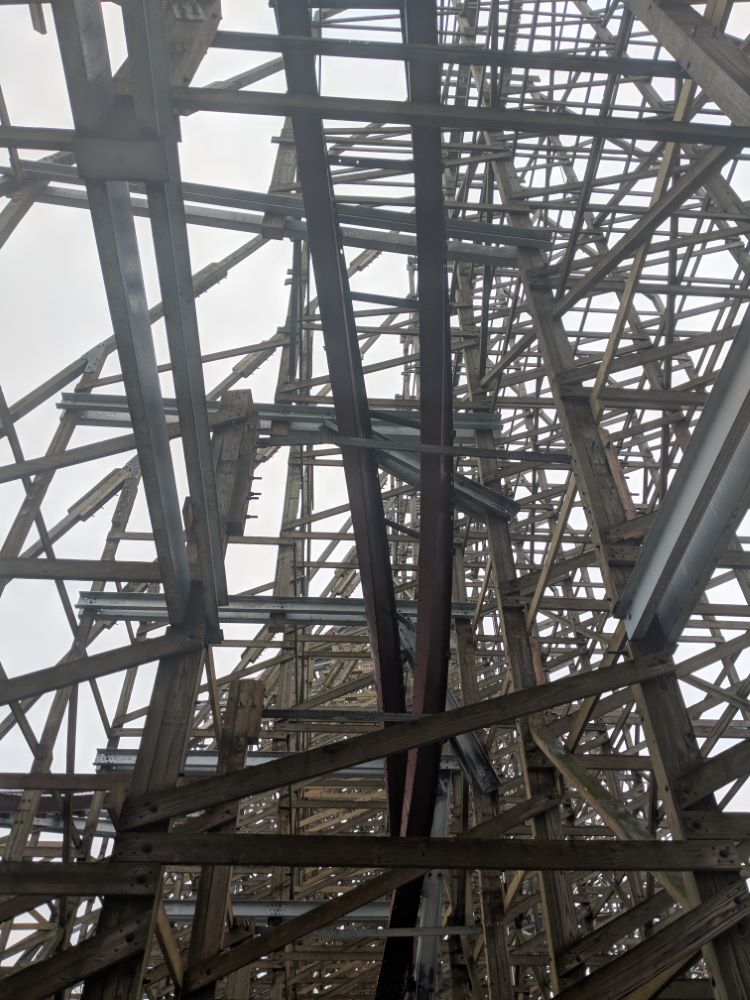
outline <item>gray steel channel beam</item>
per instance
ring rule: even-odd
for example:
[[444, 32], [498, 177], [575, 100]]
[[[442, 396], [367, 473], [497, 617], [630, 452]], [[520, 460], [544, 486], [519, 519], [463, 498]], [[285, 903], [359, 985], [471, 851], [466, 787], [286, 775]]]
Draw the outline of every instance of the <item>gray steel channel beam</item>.
[[[95, 767], [122, 773], [131, 773], [135, 765], [137, 752], [125, 749], [102, 749], [97, 751], [94, 763]], [[346, 780], [353, 781], [382, 778], [384, 763], [384, 758], [378, 758], [373, 760], [334, 772], [326, 779], [327, 783]], [[193, 750], [187, 752], [184, 768], [184, 773], [205, 776], [216, 773], [218, 761], [218, 752]], [[288, 752], [249, 750], [246, 757], [245, 767], [260, 766], [287, 756]], [[460, 768], [460, 762], [456, 759], [445, 755], [441, 760], [441, 771], [454, 773]]]
[[[227, 604], [220, 609], [220, 622], [224, 624], [240, 623], [263, 624], [278, 621], [281, 630], [284, 623], [312, 626], [349, 625], [362, 627], [369, 623], [367, 601], [355, 598], [319, 598], [313, 597], [295, 598], [230, 596]], [[167, 608], [162, 594], [106, 591], [80, 592], [77, 608], [92, 612], [98, 619], [141, 621], [167, 621]], [[394, 601], [394, 626], [397, 626], [397, 614], [412, 618], [416, 617], [417, 605], [415, 601]], [[474, 603], [457, 603], [449, 606], [451, 616], [473, 617], [475, 610]]]
[[614, 613], [624, 620], [630, 640], [645, 639], [656, 628], [668, 643], [676, 641], [750, 503], [750, 310], [741, 323], [675, 475], [664, 498]]
[[[303, 220], [305, 216], [303, 200], [297, 196], [262, 192], [184, 182], [181, 187], [184, 200], [188, 202], [261, 213], [260, 218], [267, 212], [284, 216], [291, 220]], [[447, 235], [457, 241], [466, 240], [470, 244], [483, 243], [516, 247], [523, 246], [545, 251], [551, 248], [552, 230], [540, 228], [529, 230], [507, 225], [483, 223], [471, 220], [453, 219], [446, 222]], [[340, 224], [363, 227], [395, 233], [416, 233], [416, 221], [413, 213], [388, 210], [342, 202], [336, 205]], [[20, 164], [26, 177], [77, 185], [82, 182], [74, 166], [41, 160], [21, 160]], [[146, 185], [132, 182], [131, 193], [146, 194]], [[404, 160], [399, 168], [410, 173], [414, 166], [411, 160]], [[10, 167], [0, 167], [0, 173], [9, 179], [14, 176]], [[408, 245], [412, 253], [416, 251], [416, 241], [411, 241]], [[506, 257], [512, 261], [516, 256], [510, 252]], [[306, 227], [296, 231], [301, 235], [306, 232]]]
[[[277, 919], [287, 919], [298, 916], [309, 911], [319, 905], [318, 901], [249, 899], [245, 896], [234, 896], [232, 902], [232, 909], [235, 917], [250, 918], [262, 920]], [[387, 916], [387, 904], [378, 902], [367, 904], [352, 911], [341, 918], [341, 923], [368, 922], [382, 923]], [[165, 908], [170, 919], [176, 922], [190, 921], [193, 917], [194, 905], [191, 900], [165, 900]]]
[[[340, 225], [342, 243], [346, 246], [410, 256], [416, 254], [416, 238], [408, 232], [399, 232], [399, 228], [409, 229], [409, 216], [404, 214], [403, 221], [395, 219], [390, 223], [362, 214], [362, 226]], [[472, 233], [466, 226], [457, 237], [447, 242], [447, 251], [450, 259], [457, 262], [510, 267], [517, 261], [515, 239], [497, 236], [491, 239], [481, 232]], [[263, 234], [264, 214], [250, 211], [241, 203], [256, 199], [236, 197], [230, 200], [241, 204], [239, 208], [209, 207], [194, 203], [184, 204], [182, 210], [187, 224], [233, 231]], [[68, 186], [76, 181], [60, 176], [59, 180], [65, 180], [65, 187], [50, 182], [36, 199], [46, 204], [88, 209], [87, 195]], [[289, 214], [280, 203], [278, 214], [285, 216], [281, 235], [291, 240], [308, 239], [308, 223]], [[143, 185], [131, 184], [131, 203], [135, 216], [148, 218], [152, 215], [148, 200], [138, 193]], [[28, 171], [41, 180], [63, 173], [56, 165], [33, 164]], [[198, 186], [183, 185], [183, 196], [190, 202], [206, 202], [226, 206], [229, 201], [205, 196], [193, 196], [191, 189]], [[542, 250], [549, 249], [549, 239], [529, 241], [529, 245]], [[0, 176], [9, 168], [0, 167]], [[497, 246], [498, 242], [514, 245]]]
[[[126, 182], [87, 177], [87, 192], [108, 302], [132, 420], [170, 619], [173, 624], [180, 624], [185, 614], [190, 587], [190, 574], [165, 420], [129, 190]], [[95, 0], [61, 0], [53, 9], [74, 122], [82, 135], [103, 135], [114, 119], [116, 103], [100, 4]]]
[[226, 603], [227, 589], [201, 355], [179, 165], [177, 142], [179, 125], [172, 109], [169, 52], [162, 4], [146, 0], [131, 0], [123, 6], [123, 18], [132, 72], [135, 117], [139, 131], [161, 139], [168, 166], [168, 179], [146, 182], [146, 190], [175, 388], [193, 517], [192, 524], [196, 542], [207, 621], [214, 626], [217, 622], [217, 605]]
[[[259, 447], [281, 446], [285, 444], [314, 443], [322, 432], [338, 433], [334, 408], [326, 405], [253, 402], [259, 421]], [[80, 425], [126, 428], [131, 426], [126, 399], [122, 396], [87, 393], [62, 393], [58, 408], [75, 412]], [[372, 442], [375, 447], [382, 437], [382, 449], [419, 450], [419, 420], [404, 414], [370, 411], [373, 433], [379, 437]], [[454, 445], [474, 446], [476, 431], [502, 432], [502, 417], [494, 413], [454, 413]], [[562, 450], [532, 451], [494, 448], [493, 455], [500, 461], [514, 461], [569, 466], [571, 462], [570, 455]], [[457, 484], [465, 479], [472, 484], [465, 497], [466, 509], [479, 513], [487, 504], [471, 503], [486, 494], [474, 492], [475, 483], [466, 477], [456, 476]], [[492, 494], [499, 514], [513, 519], [517, 505], [510, 499]], [[403, 475], [404, 481], [412, 484], [412, 476], [418, 475], [418, 466], [405, 456], [400, 456], [406, 463], [396, 475]], [[178, 420], [176, 401], [167, 397], [163, 401], [168, 423]], [[283, 441], [279, 436], [272, 437], [273, 424], [287, 424]], [[220, 402], [208, 400], [206, 405], [209, 414], [219, 412]], [[381, 467], [390, 471], [382, 460]], [[418, 479], [413, 484], [418, 488]]]
[[[461, 511], [484, 518], [489, 511], [508, 521], [515, 520], [520, 506], [512, 500], [460, 474], [454, 474], [450, 493], [452, 503]], [[394, 452], [378, 451], [378, 462], [380, 467], [416, 489], [420, 489], [421, 477], [419, 462], [409, 454]]]
[[611, 56], [590, 55], [552, 51], [507, 51], [469, 45], [431, 45], [322, 38], [278, 38], [270, 34], [223, 30], [218, 31], [212, 43], [214, 47], [250, 51], [283, 52], [292, 56], [299, 50], [308, 49], [318, 55], [347, 58], [382, 59], [400, 61], [416, 59], [441, 65], [448, 64], [506, 67], [581, 73], [621, 74], [626, 77], [667, 78], [683, 78], [686, 74], [682, 67], [673, 61]]
[[[258, 415], [260, 435], [269, 434], [274, 422], [286, 422], [290, 433], [318, 430], [322, 425], [335, 421], [335, 408], [324, 404], [270, 403], [254, 401], [254, 408]], [[89, 393], [63, 392], [60, 397], [59, 408], [76, 413], [79, 423], [94, 426], [108, 426], [131, 427], [126, 400], [123, 396]], [[502, 419], [493, 413], [468, 413], [454, 415], [455, 438], [468, 444], [473, 443], [477, 430], [501, 430]], [[372, 424], [381, 435], [391, 438], [400, 433], [408, 439], [419, 440], [419, 425], [417, 420], [395, 414], [371, 412]], [[163, 401], [167, 419], [177, 419], [176, 400], [166, 397]], [[209, 413], [217, 413], [221, 407], [218, 401], [211, 400], [206, 402]], [[517, 452], [524, 455], [535, 453]]]
[[[309, 242], [338, 429], [345, 436], [371, 439], [372, 432], [367, 395], [328, 159], [322, 120], [313, 114], [293, 114], [292, 120]], [[378, 471], [374, 453], [366, 448], [341, 447], [373, 659], [374, 674], [379, 706], [386, 711], [405, 711], [403, 672], [396, 618], [395, 596]], [[312, 53], [284, 63], [289, 93], [318, 96], [314, 57]], [[389, 757], [386, 780], [391, 831], [399, 828], [406, 766], [405, 754]], [[311, 36], [310, 12], [304, 0], [287, 0], [275, 7], [280, 34]]]

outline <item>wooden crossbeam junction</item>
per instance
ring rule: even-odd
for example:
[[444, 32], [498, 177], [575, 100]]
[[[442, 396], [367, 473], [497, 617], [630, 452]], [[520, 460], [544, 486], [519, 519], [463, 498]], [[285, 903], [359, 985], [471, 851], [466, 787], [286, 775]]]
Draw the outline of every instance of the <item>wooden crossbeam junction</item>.
[[750, 545], [747, 478], [748, 431], [750, 48], [745, 6], [737, 0], [615, 0], [601, 8], [585, 0], [275, 0], [269, 5], [153, 0], [0, 0], [0, 247], [3, 270], [0, 408], [0, 997], [72, 1000], [302, 1000], [313, 995], [372, 1000], [750, 999], [750, 799]]

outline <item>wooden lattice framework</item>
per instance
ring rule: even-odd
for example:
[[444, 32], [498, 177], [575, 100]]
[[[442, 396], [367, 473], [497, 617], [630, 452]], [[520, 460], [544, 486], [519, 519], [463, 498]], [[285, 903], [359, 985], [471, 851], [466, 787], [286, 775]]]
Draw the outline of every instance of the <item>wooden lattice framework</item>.
[[[750, 847], [744, 785], [750, 766], [750, 550], [745, 519], [750, 495], [750, 257], [749, 252], [750, 22], [742, 1], [428, 0], [259, 4], [212, 0], [120, 0], [120, 11], [96, 0], [0, 3], [0, 32], [23, 17], [58, 48], [73, 123], [17, 124], [0, 90], [0, 262], [11, 259], [19, 232], [50, 204], [92, 222], [101, 271], [85, 278], [105, 291], [112, 327], [58, 372], [30, 351], [35, 388], [21, 396], [0, 367], [0, 593], [30, 595], [14, 626], [28, 653], [1, 667], [0, 997], [189, 998], [620, 998], [750, 998], [750, 900], [742, 873]], [[266, 193], [222, 186], [234, 134], [265, 136], [273, 119], [274, 167]], [[216, 341], [211, 312], [196, 314], [224, 281], [245, 290], [242, 332]], [[204, 150], [218, 183], [194, 184], [179, 159], [211, 118], [228, 145]], [[53, 666], [37, 662], [38, 602], [61, 646]], [[285, 321], [273, 331], [252, 322], [259, 301], [284, 297]], [[217, 229], [231, 250], [208, 264], [187, 245]], [[257, 261], [285, 247], [276, 287], [255, 280]], [[22, 442], [28, 424], [49, 426], [49, 448], [31, 455]], [[113, 73], [107, 51], [119, 31], [129, 58]], [[242, 71], [215, 81], [207, 73], [229, 54]], [[378, 90], [391, 74], [405, 90], [398, 101]]]

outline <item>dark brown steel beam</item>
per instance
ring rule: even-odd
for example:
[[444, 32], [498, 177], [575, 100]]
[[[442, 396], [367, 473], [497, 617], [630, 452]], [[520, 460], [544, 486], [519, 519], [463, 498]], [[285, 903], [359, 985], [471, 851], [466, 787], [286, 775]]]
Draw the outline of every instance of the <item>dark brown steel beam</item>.
[[[412, 129], [417, 235], [419, 348], [420, 356], [420, 444], [446, 449], [452, 445], [453, 413], [450, 311], [448, 302], [445, 212], [443, 201], [442, 142], [439, 127], [418, 125]], [[423, 451], [420, 457], [420, 506], [416, 648], [412, 710], [418, 714], [439, 712], [445, 705], [449, 656], [452, 570], [452, 459], [447, 455]], [[438, 742], [409, 752], [400, 833], [404, 836], [428, 836], [432, 827], [442, 746]], [[409, 938], [391, 937], [386, 942], [376, 993], [377, 1000], [401, 1000], [411, 971], [413, 943]], [[403, 11], [404, 37], [408, 43], [437, 45], [437, 14], [434, 0], [406, 0]], [[406, 63], [409, 99], [437, 105], [440, 99], [440, 65], [411, 59]], [[389, 927], [413, 927], [417, 922], [423, 881], [418, 879], [393, 893]]]
[[[313, 114], [292, 113], [300, 182], [308, 228], [308, 234], [338, 430], [347, 437], [371, 439], [373, 435], [356, 327], [321, 118]], [[395, 597], [378, 471], [374, 451], [341, 445], [370, 640], [379, 708], [388, 712], [405, 712], [403, 673], [397, 623]], [[285, 63], [289, 94], [317, 99], [317, 84], [313, 54], [301, 53], [298, 57]], [[391, 830], [396, 831], [400, 828], [406, 764], [404, 756], [395, 756], [387, 764], [387, 787]], [[280, 33], [305, 37], [312, 33], [309, 9], [304, 0], [289, 0], [276, 8]]]

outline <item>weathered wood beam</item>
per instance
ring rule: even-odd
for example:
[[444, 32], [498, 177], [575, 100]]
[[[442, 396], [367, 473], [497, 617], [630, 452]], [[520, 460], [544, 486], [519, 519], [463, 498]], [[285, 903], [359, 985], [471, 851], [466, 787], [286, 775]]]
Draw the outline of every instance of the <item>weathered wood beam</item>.
[[36, 697], [47, 692], [60, 689], [160, 659], [164, 656], [177, 655], [201, 648], [205, 640], [199, 631], [170, 630], [165, 636], [136, 642], [129, 646], [64, 661], [56, 665], [6, 680], [0, 680], [0, 704], [7, 704], [13, 701]]
[[[546, 265], [539, 252], [518, 248], [519, 268], [564, 435], [574, 457], [577, 481], [599, 557], [602, 576], [610, 599], [619, 600], [629, 575], [626, 566], [610, 564], [607, 555], [607, 533], [628, 519], [629, 492], [619, 464], [605, 447], [601, 430], [588, 399], [570, 398], [565, 386], [575, 368], [575, 356], [564, 327], [555, 312], [551, 293], [540, 280]], [[672, 793], [672, 782], [698, 762], [700, 755], [692, 724], [674, 672], [636, 685], [635, 693], [644, 721], [658, 785], [665, 802], [674, 835], [685, 836], [682, 813]], [[750, 996], [750, 945], [746, 937], [732, 928], [707, 945], [706, 954], [721, 1000]], [[734, 881], [731, 876], [686, 872], [684, 877], [692, 902], [706, 901]], [[511, 161], [494, 161], [493, 165], [505, 203], [516, 204], [523, 196], [523, 188]], [[632, 647], [634, 655], [669, 649], [663, 637], [656, 636], [652, 645]], [[527, 213], [512, 211], [509, 218], [530, 225]]]
[[666, 6], [652, 0], [625, 0], [626, 5], [683, 67], [689, 75], [737, 126], [750, 125], [750, 60], [745, 51], [706, 18], [687, 6]]
[[[136, 446], [135, 434], [124, 434], [90, 444], [48, 453], [46, 455], [16, 463], [0, 466], [0, 484], [12, 481], [27, 476], [53, 472], [63, 468], [134, 450]], [[230, 406], [228, 410], [221, 410], [209, 414], [208, 419], [211, 429], [242, 419]], [[178, 422], [171, 422], [166, 425], [166, 434], [169, 439], [177, 438], [182, 433]]]
[[17, 1000], [21, 996], [27, 1000], [45, 1000], [68, 986], [84, 980], [120, 961], [138, 955], [144, 948], [149, 936], [149, 922], [141, 917], [124, 923], [113, 929], [99, 933], [75, 948], [62, 951], [43, 962], [36, 962], [0, 981], [0, 1000]]
[[594, 294], [601, 281], [622, 261], [636, 253], [639, 247], [649, 239], [653, 233], [681, 204], [701, 187], [707, 178], [720, 169], [738, 150], [731, 147], [722, 149], [717, 147], [707, 151], [684, 172], [669, 189], [607, 252], [596, 257], [593, 264], [555, 305], [555, 312], [562, 315], [584, 296]]
[[[184, 763], [185, 752], [193, 718], [203, 659], [203, 649], [198, 649], [160, 658], [129, 794], [137, 798], [167, 794], [175, 787]], [[218, 515], [223, 552], [226, 548], [227, 523], [244, 519], [250, 499], [250, 481], [256, 453], [258, 422], [249, 391], [227, 393], [225, 400], [228, 408], [234, 411], [236, 419], [226, 425], [213, 436], [212, 462], [218, 473]], [[134, 920], [143, 921], [146, 928], [145, 946], [121, 960], [110, 963], [104, 972], [86, 978], [83, 994], [85, 1000], [109, 1000], [118, 995], [134, 997], [140, 993], [150, 938], [153, 933], [159, 901], [159, 892], [149, 899], [129, 900], [113, 895], [105, 896], [95, 938]], [[189, 618], [199, 635], [206, 628], [206, 613], [201, 594], [193, 587]], [[189, 516], [187, 522], [188, 554], [192, 561], [197, 551]], [[229, 463], [235, 474], [222, 474], [223, 463]], [[243, 487], [237, 490], [234, 476], [242, 478]], [[156, 829], [166, 829], [166, 824], [160, 823]]]
[[[264, 684], [260, 681], [235, 677], [230, 682], [219, 744], [217, 774], [228, 773], [244, 767], [248, 743], [255, 742], [259, 735], [264, 692]], [[221, 951], [228, 914], [228, 896], [231, 878], [231, 867], [225, 864], [204, 866], [201, 870], [187, 962], [191, 966], [202, 963]], [[178, 990], [179, 1000], [209, 1000], [214, 991], [205, 986], [197, 992], [190, 989]], [[238, 809], [222, 830], [230, 831], [235, 829]]]
[[158, 886], [158, 873], [151, 864], [114, 865], [107, 861], [90, 863], [5, 861], [0, 866], [0, 893], [38, 896], [40, 901], [64, 894], [79, 895], [85, 894], [96, 895], [110, 893], [125, 896], [148, 896], [154, 894]]
[[685, 774], [674, 782], [675, 792], [682, 806], [690, 807], [723, 786], [741, 777], [748, 777], [750, 770], [750, 739], [733, 746], [711, 758]]
[[21, 579], [52, 580], [80, 580], [160, 583], [162, 578], [157, 562], [117, 560], [96, 560], [53, 558], [0, 558], [0, 577], [11, 577]]
[[607, 921], [595, 930], [581, 938], [574, 945], [562, 958], [563, 965], [572, 964], [586, 964], [620, 942], [633, 931], [659, 918], [675, 904], [666, 891], [659, 891]]
[[[253, 868], [284, 865], [308, 867], [405, 867], [513, 870], [523, 868], [542, 871], [575, 870], [587, 871], [646, 870], [662, 871], [703, 870], [738, 870], [750, 846], [744, 842], [726, 841], [624, 841], [610, 840], [568, 841], [473, 839], [467, 844], [459, 838], [311, 835], [187, 834], [175, 833], [127, 833], [119, 838], [113, 853], [113, 863], [150, 861], [169, 866], [205, 864], [228, 864]], [[86, 879], [80, 867], [81, 886]]]

